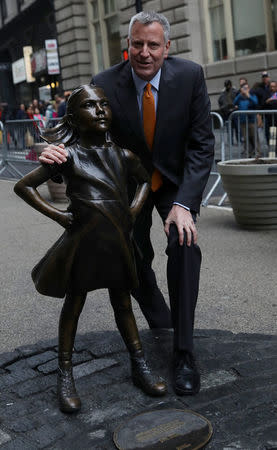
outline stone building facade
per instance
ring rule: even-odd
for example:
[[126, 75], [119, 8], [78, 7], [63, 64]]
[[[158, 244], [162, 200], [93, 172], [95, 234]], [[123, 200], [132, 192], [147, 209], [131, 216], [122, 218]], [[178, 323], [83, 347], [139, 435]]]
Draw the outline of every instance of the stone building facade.
[[[33, 98], [38, 96], [40, 86], [53, 84], [49, 89], [54, 94], [61, 81], [59, 75], [49, 75], [46, 65], [46, 60], [45, 39], [56, 39], [56, 27], [53, 0], [0, 0], [0, 102], [7, 103], [13, 106], [17, 103], [23, 102], [27, 104]], [[39, 59], [41, 64], [37, 66], [37, 71], [34, 78], [28, 71], [31, 72], [31, 64], [27, 69], [27, 60], [30, 64], [31, 55], [36, 53], [38, 55], [37, 64]], [[17, 77], [15, 80], [15, 73]]]
[[[30, 15], [24, 13], [32, 3], [41, 6], [41, 15], [45, 14], [42, 5], [52, 6], [55, 20], [55, 31], [58, 44], [61, 71], [60, 78], [60, 88], [67, 90], [80, 84], [89, 82], [92, 75], [124, 59], [127, 46], [126, 41], [130, 17], [141, 7], [145, 10], [155, 10], [166, 15], [171, 24], [171, 45], [170, 54], [193, 60], [203, 65], [213, 110], [217, 110], [217, 99], [223, 88], [225, 79], [230, 79], [237, 88], [240, 76], [247, 76], [250, 85], [260, 80], [262, 71], [268, 70], [271, 78], [277, 80], [277, 0], [102, 0], [0, 0], [0, 20], [4, 13], [3, 4], [10, 10], [10, 26], [5, 18], [0, 24], [0, 75], [5, 62], [5, 52], [11, 41], [5, 30], [12, 29], [11, 24], [16, 25], [18, 15], [21, 21], [30, 21]], [[27, 38], [24, 33], [18, 43], [26, 45]], [[16, 9], [20, 4], [20, 10]]]
[[137, 11], [136, 7], [139, 2], [144, 10], [155, 10], [166, 15], [171, 24], [171, 45], [170, 54], [194, 60], [202, 65], [204, 69], [213, 110], [218, 109], [217, 100], [223, 88], [225, 79], [230, 79], [237, 88], [240, 77], [247, 76], [250, 85], [261, 80], [261, 71], [268, 70], [272, 80], [277, 78], [277, 0], [153, 0], [137, 2], [132, 0], [77, 0], [55, 0], [58, 37], [60, 48], [62, 75], [65, 89], [82, 82], [87, 82], [93, 73], [108, 67], [111, 63], [110, 58], [104, 55], [102, 64], [97, 63], [97, 56], [101, 50], [101, 32], [103, 41], [107, 40], [105, 27], [106, 19], [102, 6], [103, 26], [95, 30], [95, 17], [101, 15], [101, 4], [111, 8], [117, 17], [118, 31], [116, 38], [120, 43], [120, 47], [115, 45], [116, 54], [112, 58], [113, 63], [121, 61], [125, 49], [129, 18]]

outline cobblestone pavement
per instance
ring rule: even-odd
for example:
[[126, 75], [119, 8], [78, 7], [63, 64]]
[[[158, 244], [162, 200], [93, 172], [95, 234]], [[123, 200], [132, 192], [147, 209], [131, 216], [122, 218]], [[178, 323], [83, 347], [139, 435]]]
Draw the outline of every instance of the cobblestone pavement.
[[18, 348], [14, 352], [0, 354], [0, 450], [64, 449], [79, 449], [108, 450], [114, 448], [112, 435], [117, 426], [133, 415], [146, 411], [163, 408], [191, 409], [203, 415], [212, 422], [214, 433], [212, 439], [206, 448], [212, 450], [251, 449], [270, 450], [277, 449], [277, 336], [257, 334], [234, 334], [228, 331], [210, 330], [196, 330], [195, 351], [202, 378], [202, 389], [196, 397], [178, 397], [172, 392], [171, 381], [172, 375], [170, 367], [172, 339], [171, 330], [143, 330], [141, 334], [148, 359], [155, 370], [165, 377], [169, 385], [169, 393], [164, 397], [156, 399], [146, 396], [131, 383], [128, 357], [120, 337], [116, 331], [89, 333], [77, 336], [74, 357], [74, 368], [77, 387], [82, 400], [82, 410], [75, 416], [67, 416], [59, 411], [56, 400], [57, 340], [52, 340]]

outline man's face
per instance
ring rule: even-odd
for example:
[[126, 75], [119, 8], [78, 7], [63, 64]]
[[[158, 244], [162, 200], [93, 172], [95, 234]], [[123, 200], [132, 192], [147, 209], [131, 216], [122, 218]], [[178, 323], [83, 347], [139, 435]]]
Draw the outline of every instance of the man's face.
[[136, 22], [135, 22], [132, 28], [130, 38], [128, 38], [129, 60], [136, 74], [143, 80], [149, 81], [154, 77], [161, 67], [165, 58], [167, 58], [170, 44], [170, 40], [165, 44], [163, 28], [160, 23], [156, 22], [146, 25]]
[[241, 86], [241, 91], [242, 95], [246, 95], [249, 91], [249, 85], [247, 84], [243, 84], [245, 85]]
[[270, 90], [273, 94], [274, 93], [277, 91], [277, 83], [275, 82], [271, 82], [270, 85]]
[[246, 79], [242, 78], [241, 78], [239, 82], [240, 86], [240, 87], [247, 82]]

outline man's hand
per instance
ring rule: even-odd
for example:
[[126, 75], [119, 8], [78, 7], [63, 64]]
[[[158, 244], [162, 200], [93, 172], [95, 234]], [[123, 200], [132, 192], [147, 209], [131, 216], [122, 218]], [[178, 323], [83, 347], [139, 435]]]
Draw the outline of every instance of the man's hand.
[[190, 212], [184, 208], [178, 205], [173, 205], [172, 209], [171, 209], [165, 222], [165, 226], [164, 228], [165, 232], [169, 237], [169, 232], [170, 224], [175, 223], [177, 227], [179, 236], [179, 244], [183, 246], [184, 240], [184, 230], [186, 233], [187, 238], [186, 242], [187, 246], [191, 246], [192, 236], [193, 238], [193, 243], [196, 244], [197, 242], [197, 232], [192, 216]]
[[65, 162], [66, 162], [68, 154], [67, 150], [65, 148], [64, 144], [59, 144], [59, 146], [58, 146], [51, 144], [44, 148], [44, 149], [39, 158], [40, 161], [44, 163], [50, 164], [54, 164], [54, 162], [61, 164]]

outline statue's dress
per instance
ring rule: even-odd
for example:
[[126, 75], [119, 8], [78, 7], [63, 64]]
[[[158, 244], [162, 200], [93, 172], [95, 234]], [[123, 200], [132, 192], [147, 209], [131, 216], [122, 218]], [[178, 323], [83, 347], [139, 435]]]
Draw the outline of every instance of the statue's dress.
[[148, 181], [148, 175], [141, 165], [139, 159], [129, 151], [120, 148], [113, 144], [108, 147], [87, 149], [77, 145], [67, 148], [69, 154], [66, 164], [45, 165], [49, 171], [50, 176], [61, 173], [67, 187], [66, 193], [69, 199], [69, 205], [68, 210], [72, 212], [74, 217], [73, 225], [67, 229], [35, 267], [32, 272], [32, 277], [37, 290], [43, 295], [63, 298], [68, 290], [78, 293], [89, 291], [100, 288], [120, 288], [129, 290], [137, 285], [137, 278], [131, 234], [132, 228], [132, 218], [130, 213], [127, 188], [129, 178], [134, 177], [139, 184]]

